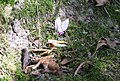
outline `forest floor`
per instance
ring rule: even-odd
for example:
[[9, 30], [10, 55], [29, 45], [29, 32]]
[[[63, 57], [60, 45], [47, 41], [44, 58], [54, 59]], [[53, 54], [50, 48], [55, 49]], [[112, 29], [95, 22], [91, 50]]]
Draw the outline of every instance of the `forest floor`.
[[[64, 0], [27, 0], [29, 1], [21, 0], [10, 0], [6, 1], [2, 0], [0, 2], [0, 81], [59, 81], [63, 80], [64, 81], [119, 81], [120, 79], [120, 4], [119, 0]], [[69, 23], [67, 28], [63, 35], [58, 34], [55, 28], [55, 22], [58, 17], [64, 22], [64, 20], [69, 19]], [[103, 1], [103, 3], [99, 2]]]

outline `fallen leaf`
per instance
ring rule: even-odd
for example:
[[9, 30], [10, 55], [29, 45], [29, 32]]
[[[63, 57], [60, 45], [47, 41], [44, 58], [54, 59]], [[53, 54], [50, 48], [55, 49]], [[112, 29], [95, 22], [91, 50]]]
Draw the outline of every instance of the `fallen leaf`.
[[74, 60], [75, 59], [67, 57], [65, 58], [61, 61], [61, 65], [64, 65]]
[[56, 43], [63, 44], [67, 44], [67, 42], [63, 41], [53, 40], [49, 39], [48, 42], [49, 43]]
[[97, 44], [96, 50], [98, 50], [100, 47], [104, 46], [108, 46], [105, 38], [100, 38]]
[[47, 46], [52, 47], [63, 47], [68, 46], [66, 44], [68, 43], [64, 41], [52, 40], [48, 40]]
[[46, 71], [50, 70], [51, 71], [54, 73], [57, 73], [58, 72], [60, 68], [58, 64], [56, 63], [57, 61], [58, 60], [52, 57], [45, 57], [41, 59], [40, 62], [42, 64], [43, 64]]
[[33, 75], [37, 76], [41, 74], [38, 69], [37, 71], [36, 69], [36, 71], [32, 71], [32, 75]]
[[107, 44], [108, 44], [110, 48], [115, 49], [116, 46], [117, 48], [117, 44], [116, 41], [109, 38], [106, 38]]
[[61, 44], [53, 43], [55, 47], [64, 47], [68, 45], [65, 44]]
[[96, 6], [101, 6], [105, 5], [108, 1], [109, 0], [96, 0], [97, 4]]
[[98, 50], [100, 47], [105, 46], [110, 48], [115, 49], [116, 46], [117, 48], [117, 45], [115, 41], [116, 40], [112, 40], [109, 38], [100, 38], [97, 44], [96, 50]]
[[47, 43], [46, 46], [50, 48], [53, 48], [54, 46], [54, 44], [52, 43]]
[[29, 68], [36, 69], [38, 68], [40, 64], [42, 64], [44, 68], [44, 72], [60, 73], [58, 72], [60, 72], [60, 68], [58, 63], [57, 65], [57, 59], [53, 57], [55, 56], [52, 55], [48, 55], [50, 56], [44, 56], [46, 57], [37, 58], [35, 61], [38, 63], [36, 64], [27, 66], [26, 70], [25, 70], [27, 74], [27, 70], [31, 69]]

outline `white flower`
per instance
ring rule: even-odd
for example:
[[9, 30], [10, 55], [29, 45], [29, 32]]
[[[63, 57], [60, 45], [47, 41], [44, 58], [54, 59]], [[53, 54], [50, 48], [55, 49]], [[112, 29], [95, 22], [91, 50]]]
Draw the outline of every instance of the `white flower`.
[[65, 32], [68, 27], [69, 23], [69, 19], [64, 20], [66, 21], [61, 22], [61, 19], [58, 17], [55, 21], [55, 29], [57, 32], [57, 33], [61, 35], [62, 34], [64, 34], [64, 30]]

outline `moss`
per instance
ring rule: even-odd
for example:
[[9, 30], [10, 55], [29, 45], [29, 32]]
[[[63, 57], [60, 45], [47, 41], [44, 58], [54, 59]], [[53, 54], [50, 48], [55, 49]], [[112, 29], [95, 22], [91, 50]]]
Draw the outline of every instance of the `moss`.
[[7, 4], [14, 5], [15, 4], [15, 0], [0, 0], [0, 3], [6, 5]]
[[[30, 30], [31, 34], [29, 35], [35, 38], [39, 36], [38, 30], [36, 25], [39, 19], [41, 26], [41, 31], [43, 46], [47, 41], [49, 39], [58, 39], [58, 35], [55, 32], [57, 31], [48, 29], [48, 27], [54, 27], [54, 21], [55, 19], [54, 14], [56, 17], [56, 10], [53, 10], [54, 5], [59, 6], [57, 7], [67, 6], [65, 5], [70, 6], [71, 11], [72, 9], [76, 12], [73, 13], [76, 15], [75, 21], [71, 20], [70, 19], [70, 24], [68, 28], [64, 37], [68, 44], [66, 48], [61, 48], [56, 51], [59, 53], [60, 58], [67, 56], [72, 57], [79, 58], [80, 61], [76, 61], [72, 62], [67, 65], [66, 66], [71, 69], [70, 70], [71, 72], [62, 76], [54, 75], [50, 74], [48, 77], [45, 73], [46, 78], [42, 80], [45, 81], [49, 80], [56, 81], [62, 81], [60, 80], [67, 81], [110, 81], [112, 80], [110, 76], [112, 76], [115, 80], [117, 76], [117, 72], [111, 71], [118, 68], [119, 67], [118, 58], [120, 53], [119, 50], [120, 47], [115, 48], [114, 50], [110, 49], [102, 49], [97, 51], [96, 53], [96, 57], [91, 59], [89, 58], [89, 54], [93, 54], [96, 48], [98, 40], [102, 37], [106, 37], [116, 39], [120, 39], [119, 32], [115, 30], [118, 30], [117, 26], [119, 27], [120, 23], [119, 22], [120, 16], [120, 12], [119, 7], [115, 0], [109, 1], [109, 3], [104, 6], [100, 7], [96, 7], [95, 5], [87, 3], [85, 0], [78, 0], [78, 6], [77, 4], [71, 5], [72, 2], [67, 0], [63, 1], [59, 0], [55, 5], [53, 0], [28, 0], [30, 1], [25, 1], [24, 6], [21, 10], [13, 10], [11, 16], [14, 18], [21, 19], [25, 20], [25, 23], [22, 23], [23, 27]], [[0, 79], [2, 81], [14, 80], [25, 81], [32, 80], [32, 81], [37, 77], [29, 77], [21, 72], [20, 67], [21, 67], [21, 63], [19, 59], [20, 59], [20, 53], [16, 52], [16, 50], [14, 51], [9, 51], [9, 47], [6, 41], [5, 34], [5, 27], [6, 27], [11, 23], [11, 19], [10, 18], [6, 19], [4, 16], [4, 8], [6, 4], [10, 4], [12, 5], [14, 4], [14, 0], [8, 0], [6, 1], [2, 0], [0, 2], [1, 4], [2, 2], [0, 10], [1, 17], [0, 22], [1, 20], [2, 24], [0, 23], [1, 30], [3, 34], [1, 35], [0, 40], [0, 51], [2, 50], [3, 56], [1, 53], [0, 57], [2, 57], [0, 60], [4, 66], [0, 66], [4, 71], [5, 69], [4, 75], [2, 79]], [[77, 76], [73, 76], [74, 72], [78, 65], [85, 61], [91, 61], [93, 64], [92, 68], [87, 65], [84, 66], [82, 73], [78, 74]], [[104, 74], [105, 72], [115, 74], [109, 76]], [[79, 16], [84, 19], [83, 20], [77, 21], [77, 19]], [[92, 15], [89, 11], [89, 9], [92, 9]], [[8, 62], [12, 62], [9, 65]], [[65, 14], [71, 14], [69, 13], [65, 12], [67, 13]], [[53, 24], [49, 24], [49, 22], [51, 23]], [[38, 6], [38, 11], [37, 9]], [[83, 18], [86, 17], [85, 19]]]
[[29, 80], [29, 76], [28, 76], [25, 74], [20, 71], [22, 70], [16, 70], [15, 75], [15, 77], [16, 81], [28, 81]]

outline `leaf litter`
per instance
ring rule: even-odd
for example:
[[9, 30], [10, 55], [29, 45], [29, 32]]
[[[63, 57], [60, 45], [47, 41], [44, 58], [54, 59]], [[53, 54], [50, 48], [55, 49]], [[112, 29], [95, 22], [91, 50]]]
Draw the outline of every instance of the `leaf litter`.
[[[50, 73], [57, 74], [61, 75], [62, 72], [66, 72], [68, 73], [70, 71], [65, 65], [69, 63], [74, 61], [76, 59], [70, 58], [65, 57], [67, 58], [65, 58], [60, 62], [57, 61], [60, 59], [56, 58], [56, 55], [59, 55], [55, 53], [53, 55], [52, 52], [55, 52], [57, 49], [62, 47], [62, 48], [67, 46], [68, 43], [64, 41], [60, 40], [58, 40], [48, 39], [48, 43], [47, 41], [46, 46], [47, 49], [42, 48], [40, 49], [30, 49], [32, 50], [23, 49], [22, 53], [23, 51], [22, 66], [23, 72], [27, 74], [31, 74], [36, 76], [36, 75], [38, 76], [45, 73]], [[94, 57], [94, 55], [98, 49], [102, 48], [100, 47], [105, 47], [115, 49], [115, 48], [117, 45], [116, 41], [114, 40], [109, 39], [111, 38], [100, 38], [98, 41], [97, 45], [96, 50], [92, 57]], [[83, 64], [82, 62], [76, 70], [74, 74], [75, 75], [77, 75], [78, 72], [81, 67], [85, 64], [90, 64], [91, 66], [91, 62], [83, 62]], [[38, 51], [38, 54], [32, 56], [31, 57], [29, 53], [31, 52], [32, 53], [37, 53]], [[17, 34], [20, 34], [16, 32], [18, 32], [17, 29], [14, 29], [11, 31]], [[38, 46], [37, 44], [39, 43], [36, 43], [36, 46]], [[63, 70], [60, 69], [63, 68]]]
[[98, 49], [99, 50], [101, 48], [109, 48], [114, 49], [118, 46], [118, 42], [109, 38], [100, 38], [97, 43], [97, 46], [95, 51], [92, 56], [93, 58], [96, 53]]
[[[62, 67], [58, 64], [57, 60], [59, 60], [54, 56], [56, 55], [51, 55], [49, 54], [55, 51], [56, 51], [57, 47], [63, 47], [67, 46], [67, 42], [63, 41], [65, 42], [61, 41], [63, 42], [56, 40], [48, 40], [47, 44], [45, 45], [50, 48], [48, 49], [32, 49], [32, 51], [30, 50], [31, 51], [25, 50], [25, 52], [23, 54], [23, 62], [22, 66], [24, 67], [23, 70], [25, 73], [29, 73], [29, 70], [31, 70], [31, 73], [34, 75], [40, 75], [41, 73], [50, 72], [59, 74], [60, 68]], [[115, 49], [115, 47], [116, 47], [118, 43], [115, 43], [117, 42], [108, 38], [100, 38], [97, 44], [96, 51], [101, 48], [105, 46], [106, 47], [110, 48]], [[74, 60], [70, 58], [64, 58], [63, 61], [62, 60], [60, 64], [62, 65], [65, 65]], [[95, 6], [102, 6], [106, 4], [107, 0], [96, 0], [96, 2], [99, 3]], [[29, 52], [33, 52], [31, 53], [35, 52], [33, 53], [39, 52], [39, 54], [38, 55], [29, 57], [28, 51]], [[78, 68], [78, 69], [82, 67], [85, 64], [87, 64], [87, 62], [82, 62], [84, 63], [81, 63], [79, 67]], [[16, 33], [16, 30], [15, 29], [11, 30], [15, 33]], [[76, 70], [75, 75], [77, 75], [78, 70]], [[61, 29], [59, 28], [60, 29], [56, 31], [59, 31], [60, 30], [59, 34], [60, 32], [61, 34]], [[46, 56], [41, 56], [45, 54], [46, 54], [48, 55]], [[66, 26], [65, 31], [67, 28]], [[62, 32], [64, 32], [63, 29]], [[42, 70], [41, 68], [42, 66]], [[89, 65], [89, 62], [88, 63]]]
[[[36, 52], [40, 53], [34, 56], [29, 56], [28, 51], [27, 49], [23, 49], [23, 55], [22, 62], [23, 72], [27, 73], [31, 72], [33, 74], [37, 75], [37, 73], [39, 74], [47, 72], [48, 73], [52, 73], [59, 74], [61, 73], [60, 68], [57, 57], [55, 56], [58, 54], [54, 53], [52, 55], [52, 52], [55, 52], [58, 47], [64, 47], [63, 45], [61, 46], [61, 44], [66, 44], [68, 43], [64, 41], [54, 40], [48, 40], [47, 44], [46, 43], [47, 48], [46, 46], [47, 49], [41, 48], [43, 49], [34, 49], [28, 50], [32, 53], [38, 53]], [[52, 47], [51, 45], [47, 45], [50, 44], [52, 44]], [[34, 71], [35, 70], [37, 71]]]

